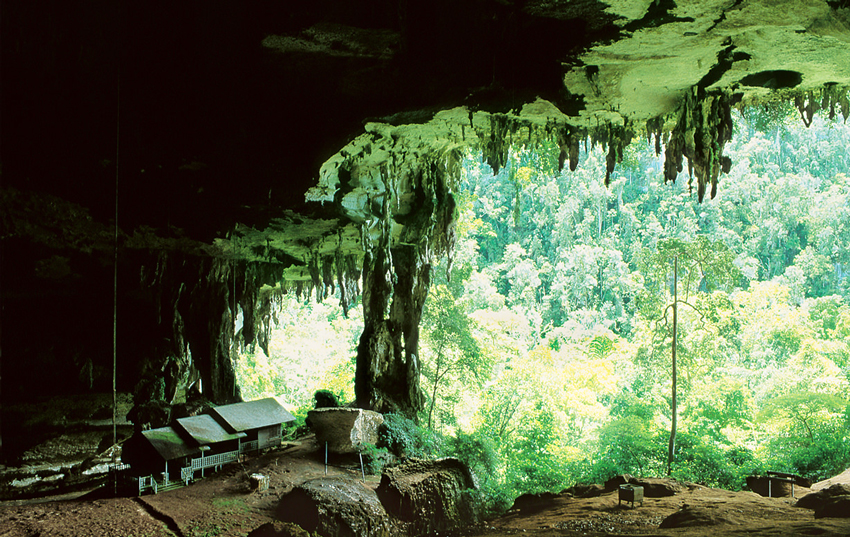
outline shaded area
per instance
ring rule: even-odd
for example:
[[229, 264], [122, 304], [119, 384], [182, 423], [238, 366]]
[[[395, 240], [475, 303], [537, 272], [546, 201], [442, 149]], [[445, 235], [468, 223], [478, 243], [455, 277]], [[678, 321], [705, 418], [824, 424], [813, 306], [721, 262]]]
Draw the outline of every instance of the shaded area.
[[802, 81], [802, 74], [796, 71], [784, 70], [772, 70], [768, 71], [763, 71], [748, 75], [741, 79], [740, 83], [749, 86], [758, 86], [773, 89], [781, 89], [797, 87]]

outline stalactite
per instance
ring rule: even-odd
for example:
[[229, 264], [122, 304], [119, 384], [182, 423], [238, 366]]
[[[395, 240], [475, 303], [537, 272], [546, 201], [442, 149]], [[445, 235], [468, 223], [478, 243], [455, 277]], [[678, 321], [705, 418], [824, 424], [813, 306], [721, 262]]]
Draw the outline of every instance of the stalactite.
[[[146, 357], [148, 364], [145, 370], [163, 377], [169, 395], [189, 387], [178, 384], [191, 382], [197, 374], [203, 379], [204, 395], [216, 404], [239, 400], [233, 361], [235, 351], [258, 344], [267, 354], [271, 327], [275, 321], [273, 304], [286, 289], [273, 287], [270, 292], [263, 286], [274, 286], [282, 279], [283, 269], [281, 264], [193, 254], [177, 251], [158, 250], [152, 269], [140, 264], [141, 289], [150, 289], [157, 326], [164, 328], [160, 331], [162, 343], [154, 343], [155, 353]], [[154, 403], [144, 400], [146, 392], [138, 392], [136, 403], [144, 416], [147, 411], [141, 407]], [[241, 311], [244, 323], [239, 331], [234, 330], [235, 319]]]
[[580, 148], [580, 142], [588, 137], [587, 130], [567, 125], [557, 131], [556, 139], [560, 150], [559, 157], [559, 171], [563, 170], [564, 165], [568, 160], [570, 172], [577, 170]]
[[662, 148], [662, 131], [664, 122], [662, 117], [658, 117], [647, 120], [646, 125], [646, 131], [647, 141], [650, 141], [654, 136], [655, 142], [654, 147], [656, 156], [660, 156]]
[[516, 126], [515, 122], [506, 114], [495, 113], [490, 115], [490, 127], [488, 133], [479, 132], [479, 139], [484, 140], [482, 149], [485, 160], [491, 167], [494, 174], [498, 174], [501, 169], [506, 165], [511, 144], [510, 139]]
[[322, 287], [322, 282], [320, 272], [318, 255], [316, 254], [310, 257], [308, 267], [311, 280], [311, 291], [316, 288], [316, 301], [321, 302], [323, 298]]
[[[678, 174], [682, 171], [683, 157], [687, 158], [692, 175], [697, 181], [697, 193], [699, 201], [703, 201], [707, 186], [711, 185], [711, 197], [715, 197], [721, 171], [728, 172], [731, 166], [731, 160], [723, 155], [725, 144], [731, 139], [733, 128], [731, 113], [733, 98], [729, 92], [708, 93], [695, 86], [686, 95], [678, 111], [678, 119], [667, 140], [664, 168], [665, 181], [675, 182]], [[689, 189], [693, 185], [689, 179]]]
[[850, 91], [850, 87], [840, 85], [833, 83], [828, 83], [824, 87], [817, 90], [812, 90], [795, 96], [794, 103], [799, 112], [804, 123], [808, 128], [811, 124], [815, 113], [821, 110], [828, 110], [828, 116], [831, 121], [835, 118], [837, 109], [840, 109], [845, 123], [850, 115], [850, 99], [848, 99], [848, 91]]
[[334, 256], [323, 256], [321, 265], [322, 267], [322, 288], [321, 293], [323, 300], [335, 292], [334, 275], [335, 272], [339, 272], [339, 268], [334, 266]]

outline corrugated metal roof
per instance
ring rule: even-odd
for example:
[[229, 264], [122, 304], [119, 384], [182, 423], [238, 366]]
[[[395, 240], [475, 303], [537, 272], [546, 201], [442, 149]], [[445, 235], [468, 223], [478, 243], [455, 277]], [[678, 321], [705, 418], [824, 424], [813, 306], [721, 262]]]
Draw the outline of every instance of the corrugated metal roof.
[[288, 423], [296, 419], [278, 403], [276, 399], [270, 398], [221, 406], [212, 409], [212, 413], [220, 417], [230, 431], [243, 431], [261, 428], [283, 423]]
[[210, 415], [199, 415], [189, 417], [179, 418], [176, 420], [180, 427], [196, 441], [200, 445], [206, 445], [235, 439], [246, 436], [244, 432], [239, 432], [232, 434], [227, 431]]
[[142, 435], [148, 440], [153, 447], [166, 461], [176, 459], [187, 455], [198, 454], [199, 450], [197, 447], [189, 446], [178, 433], [178, 432], [168, 425], [167, 427], [142, 431]]

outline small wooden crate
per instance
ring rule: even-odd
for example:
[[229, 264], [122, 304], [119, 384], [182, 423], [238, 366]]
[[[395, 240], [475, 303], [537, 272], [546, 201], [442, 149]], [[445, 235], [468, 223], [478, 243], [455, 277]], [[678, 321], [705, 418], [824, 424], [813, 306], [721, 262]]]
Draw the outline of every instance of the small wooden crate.
[[631, 502], [633, 509], [636, 502], [639, 502], [642, 507], [644, 496], [644, 488], [641, 486], [636, 486], [628, 484], [624, 484], [619, 486], [619, 498], [618, 505], [620, 505], [622, 501]]
[[250, 482], [251, 488], [259, 492], [263, 492], [269, 490], [269, 477], [258, 473], [255, 473], [250, 476]]

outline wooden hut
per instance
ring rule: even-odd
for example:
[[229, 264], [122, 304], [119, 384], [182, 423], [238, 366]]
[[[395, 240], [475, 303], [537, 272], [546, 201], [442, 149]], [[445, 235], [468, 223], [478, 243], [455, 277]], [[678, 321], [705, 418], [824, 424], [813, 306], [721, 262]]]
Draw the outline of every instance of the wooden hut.
[[131, 479], [138, 484], [139, 494], [149, 489], [155, 492], [175, 484], [184, 484], [187, 480], [183, 469], [190, 465], [192, 458], [200, 456], [201, 452], [198, 445], [191, 442], [170, 426], [138, 432], [124, 444], [121, 460], [132, 468]]
[[138, 488], [138, 494], [150, 489], [154, 493], [187, 484], [195, 478], [198, 470], [203, 478], [205, 469], [211, 468], [216, 469], [225, 464], [239, 460], [240, 454], [280, 445], [283, 425], [296, 419], [273, 398], [216, 407], [208, 414], [176, 419], [171, 426], [139, 432], [125, 443], [122, 455], [123, 473], [129, 483]]
[[232, 434], [243, 432], [247, 435], [242, 441], [242, 451], [259, 450], [280, 445], [282, 438], [282, 428], [285, 423], [293, 422], [295, 418], [278, 403], [276, 399], [270, 397], [264, 399], [221, 406], [212, 409], [211, 414], [226, 430]]
[[206, 468], [217, 468], [226, 463], [236, 461], [240, 452], [240, 441], [247, 435], [242, 432], [229, 433], [211, 415], [198, 415], [189, 417], [180, 418], [176, 420], [176, 427], [188, 441], [189, 444], [197, 446], [200, 453], [200, 457], [190, 459], [187, 468], [189, 479], [194, 478], [194, 473], [200, 469], [202, 478]]

